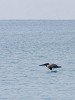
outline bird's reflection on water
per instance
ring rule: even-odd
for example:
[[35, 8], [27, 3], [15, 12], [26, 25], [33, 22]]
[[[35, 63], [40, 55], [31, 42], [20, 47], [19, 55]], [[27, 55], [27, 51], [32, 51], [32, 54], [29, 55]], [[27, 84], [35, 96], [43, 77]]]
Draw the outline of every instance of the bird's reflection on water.
[[46, 73], [57, 73], [59, 71], [55, 70], [51, 70], [53, 71], [49, 71]]
[[55, 70], [50, 72], [54, 73], [57, 73], [59, 71]]

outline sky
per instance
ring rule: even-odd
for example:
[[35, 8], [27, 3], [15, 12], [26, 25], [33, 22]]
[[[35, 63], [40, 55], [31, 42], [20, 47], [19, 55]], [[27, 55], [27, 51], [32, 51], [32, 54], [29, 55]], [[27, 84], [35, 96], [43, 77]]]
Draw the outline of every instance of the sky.
[[0, 0], [0, 20], [7, 19], [28, 19], [26, 20], [31, 19], [47, 19], [52, 20], [57, 19], [55, 20], [68, 19], [66, 20], [71, 19], [75, 19], [75, 0]]

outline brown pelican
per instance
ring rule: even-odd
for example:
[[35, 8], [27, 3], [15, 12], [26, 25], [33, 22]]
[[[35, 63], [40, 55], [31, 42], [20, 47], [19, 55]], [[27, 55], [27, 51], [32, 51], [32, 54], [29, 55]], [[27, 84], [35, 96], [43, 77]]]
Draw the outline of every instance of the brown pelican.
[[62, 67], [55, 64], [52, 64], [46, 63], [39, 66], [45, 66], [51, 70], [53, 69], [51, 68], [60, 68]]

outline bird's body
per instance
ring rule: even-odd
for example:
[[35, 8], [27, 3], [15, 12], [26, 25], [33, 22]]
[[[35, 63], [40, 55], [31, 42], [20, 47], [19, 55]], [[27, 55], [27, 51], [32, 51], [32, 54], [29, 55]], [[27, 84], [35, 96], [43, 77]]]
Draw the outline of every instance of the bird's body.
[[51, 70], [53, 69], [51, 68], [60, 68], [62, 67], [55, 64], [52, 64], [46, 63], [39, 66], [45, 66]]

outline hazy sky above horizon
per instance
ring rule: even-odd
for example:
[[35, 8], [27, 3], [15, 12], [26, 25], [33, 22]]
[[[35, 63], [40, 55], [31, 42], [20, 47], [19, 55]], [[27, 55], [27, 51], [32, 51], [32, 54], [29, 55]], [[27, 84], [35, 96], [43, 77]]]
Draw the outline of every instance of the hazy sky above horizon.
[[75, 19], [75, 0], [0, 0], [0, 19]]

